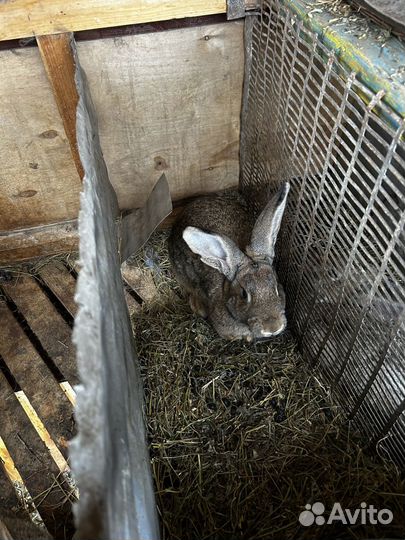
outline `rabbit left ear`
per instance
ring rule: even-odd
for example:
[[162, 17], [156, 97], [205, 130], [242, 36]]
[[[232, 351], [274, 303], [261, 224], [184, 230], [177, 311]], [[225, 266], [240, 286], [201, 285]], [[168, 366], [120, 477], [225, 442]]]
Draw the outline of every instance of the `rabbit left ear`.
[[279, 190], [269, 201], [264, 209], [259, 216], [254, 226], [251, 237], [251, 241], [247, 251], [249, 255], [266, 258], [272, 263], [275, 253], [275, 246], [282, 219], [285, 208], [290, 185], [288, 182], [284, 182]]
[[232, 240], [227, 237], [216, 234], [207, 233], [197, 228], [189, 226], [183, 232], [183, 239], [194, 253], [200, 255], [202, 262], [214, 268], [231, 280], [235, 277], [238, 267], [246, 258], [244, 254]]

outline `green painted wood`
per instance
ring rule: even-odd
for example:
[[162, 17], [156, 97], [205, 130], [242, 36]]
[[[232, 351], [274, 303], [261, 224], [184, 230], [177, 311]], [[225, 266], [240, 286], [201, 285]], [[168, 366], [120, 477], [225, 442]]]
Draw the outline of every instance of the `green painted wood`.
[[[386, 93], [383, 100], [396, 114], [405, 119], [405, 44], [394, 37], [388, 37], [384, 44], [375, 38], [384, 31], [373, 23], [369, 23], [370, 31], [360, 39], [359, 32], [355, 30], [356, 23], [345, 18], [339, 18], [333, 13], [321, 9], [315, 3], [301, 0], [281, 0], [282, 4], [289, 8], [304, 24], [308, 29], [316, 33], [323, 44], [331, 50], [336, 51], [339, 59], [349, 71], [355, 71], [358, 75], [358, 80], [375, 93], [383, 89]], [[389, 120], [392, 125], [398, 126], [398, 119], [393, 115]]]

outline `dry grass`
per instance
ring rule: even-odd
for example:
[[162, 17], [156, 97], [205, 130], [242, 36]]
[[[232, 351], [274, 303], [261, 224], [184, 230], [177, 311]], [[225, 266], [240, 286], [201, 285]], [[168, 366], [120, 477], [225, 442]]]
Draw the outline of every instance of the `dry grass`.
[[[146, 391], [146, 407], [153, 472], [165, 539], [225, 539], [320, 538], [337, 536], [343, 538], [402, 537], [404, 521], [404, 483], [395, 467], [363, 449], [360, 437], [346, 426], [327, 392], [310, 372], [297, 351], [293, 339], [287, 335], [264, 344], [254, 345], [226, 342], [219, 338], [206, 322], [192, 315], [185, 299], [171, 276], [166, 250], [164, 233], [157, 233], [134, 262], [152, 272], [159, 292], [153, 303], [143, 306], [142, 312], [133, 319]], [[344, 527], [332, 525], [306, 528], [299, 526], [298, 516], [307, 502], [322, 501], [329, 510], [335, 501], [347, 508], [358, 508], [363, 501], [379, 508], [390, 508], [395, 514], [394, 524], [383, 527]]]
[[345, 0], [311, 0], [306, 3], [308, 10], [308, 15], [310, 18], [317, 13], [326, 13], [330, 15], [329, 25], [333, 25], [333, 28], [345, 25], [345, 34], [351, 34], [360, 40], [372, 38], [378, 41], [383, 48], [386, 42], [391, 36], [391, 29], [384, 27], [384, 28], [377, 24], [361, 11]]

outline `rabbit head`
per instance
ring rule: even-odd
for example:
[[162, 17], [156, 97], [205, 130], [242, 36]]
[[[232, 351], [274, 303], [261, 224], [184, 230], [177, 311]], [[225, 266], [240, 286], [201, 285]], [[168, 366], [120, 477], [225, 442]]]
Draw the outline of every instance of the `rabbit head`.
[[278, 282], [273, 263], [275, 252], [275, 245], [286, 203], [289, 187], [289, 183], [284, 183], [276, 195], [272, 197], [258, 218], [253, 228], [249, 243], [244, 253], [231, 239], [224, 235], [209, 233], [195, 227], [186, 227], [183, 232], [183, 238], [191, 250], [200, 256], [202, 262], [218, 271], [225, 277], [222, 288], [222, 302], [233, 319], [248, 327], [254, 340], [267, 339], [280, 333], [286, 328], [285, 305], [285, 296], [282, 287]]

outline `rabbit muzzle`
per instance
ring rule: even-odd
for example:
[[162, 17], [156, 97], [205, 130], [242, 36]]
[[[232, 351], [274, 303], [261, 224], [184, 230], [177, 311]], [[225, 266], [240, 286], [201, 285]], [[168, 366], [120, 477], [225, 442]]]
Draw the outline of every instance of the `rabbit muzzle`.
[[273, 317], [263, 321], [257, 318], [249, 319], [248, 323], [254, 337], [254, 341], [265, 341], [270, 339], [276, 336], [281, 334], [285, 329], [287, 324], [286, 317], [282, 315], [278, 317]]

